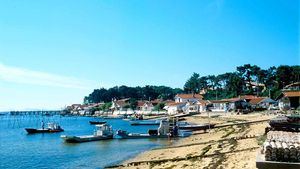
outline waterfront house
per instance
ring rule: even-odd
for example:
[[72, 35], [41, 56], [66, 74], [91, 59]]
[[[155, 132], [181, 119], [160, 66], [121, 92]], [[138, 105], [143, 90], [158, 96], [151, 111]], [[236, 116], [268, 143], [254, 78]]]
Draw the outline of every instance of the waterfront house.
[[256, 97], [258, 98], [254, 98], [249, 101], [250, 105], [251, 105], [252, 109], [257, 110], [265, 110], [269, 108], [271, 106], [277, 103], [277, 102], [270, 98], [266, 97]]
[[126, 99], [122, 99], [118, 100], [114, 99], [112, 102], [111, 110], [114, 111], [126, 111], [130, 104], [129, 101], [131, 99], [127, 98]]
[[224, 112], [228, 110], [229, 104], [230, 103], [232, 103], [227, 99], [223, 99], [225, 100], [210, 100], [209, 103], [209, 110], [215, 112]]
[[145, 101], [142, 106], [140, 110], [145, 111], [152, 111], [154, 108], [154, 106], [151, 101]]
[[300, 82], [296, 82], [289, 85], [285, 86], [281, 93], [277, 98], [276, 100], [278, 100], [278, 105], [280, 109], [281, 110], [298, 109], [300, 105]]
[[176, 114], [182, 112], [183, 112], [183, 108], [185, 107], [186, 103], [187, 102], [169, 102], [169, 104], [168, 102], [164, 108], [165, 109], [166, 109], [168, 114], [171, 115]]
[[183, 111], [186, 113], [198, 113], [205, 112], [206, 110], [206, 106], [209, 102], [205, 100], [199, 100], [197, 101], [192, 101], [186, 102], [185, 106], [183, 107]]
[[177, 94], [174, 99], [175, 99], [176, 104], [177, 103], [184, 102], [189, 102], [189, 101], [193, 102], [198, 101], [203, 99], [203, 96], [199, 94]]
[[238, 111], [242, 110], [242, 111], [251, 109], [250, 103], [249, 102], [253, 99], [257, 98], [256, 96], [252, 95], [245, 95], [241, 96], [233, 98], [218, 100], [210, 100], [208, 106], [208, 110], [216, 112], [221, 112], [234, 111]]
[[137, 105], [136, 109], [138, 110], [142, 110], [144, 105], [146, 101], [140, 100], [138, 102], [137, 100]]

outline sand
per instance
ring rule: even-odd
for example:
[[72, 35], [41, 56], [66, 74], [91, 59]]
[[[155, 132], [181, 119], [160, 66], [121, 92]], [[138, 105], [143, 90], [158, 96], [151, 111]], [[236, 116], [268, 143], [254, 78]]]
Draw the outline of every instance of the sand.
[[[180, 169], [184, 168], [189, 169], [212, 169], [217, 168], [219, 169], [226, 168], [242, 169], [240, 168], [255, 169], [256, 154], [260, 149], [259, 140], [264, 133], [267, 122], [261, 122], [259, 123], [249, 124], [241, 126], [233, 126], [217, 129], [213, 129], [206, 133], [202, 132], [196, 132], [190, 137], [180, 139], [170, 146], [151, 150], [138, 155], [134, 158], [124, 162], [122, 167], [117, 167], [124, 169], [146, 169], [150, 168], [157, 169]], [[186, 118], [186, 121], [194, 123], [205, 123], [209, 122], [217, 124], [232, 124], [240, 122], [261, 120], [274, 118], [274, 115], [265, 115], [262, 113], [250, 113], [252, 114], [243, 115], [229, 114], [209, 119], [208, 119], [206, 114]], [[131, 162], [149, 161], [158, 160], [165, 160], [170, 158], [170, 161], [166, 161], [159, 163], [144, 163], [134, 166], [126, 166]], [[247, 136], [251, 136], [254, 138], [238, 139], [232, 139], [238, 137], [244, 137]], [[176, 161], [171, 159], [180, 159]]]

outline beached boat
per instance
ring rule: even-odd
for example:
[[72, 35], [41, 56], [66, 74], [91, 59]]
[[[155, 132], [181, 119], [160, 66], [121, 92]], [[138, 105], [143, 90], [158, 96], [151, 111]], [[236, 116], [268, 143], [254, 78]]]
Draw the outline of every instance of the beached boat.
[[129, 124], [134, 125], [159, 125], [161, 120], [134, 120], [129, 122], [131, 123]]
[[112, 127], [106, 124], [102, 124], [100, 125], [96, 125], [96, 129], [93, 135], [75, 136], [70, 136], [62, 135], [61, 138], [64, 139], [65, 142], [73, 143], [77, 143], [86, 142], [95, 141], [111, 139], [113, 138], [113, 132]]
[[179, 125], [179, 129], [182, 130], [188, 130], [192, 131], [201, 130], [206, 130], [212, 128], [214, 128], [215, 124], [212, 124], [206, 123], [204, 124], [189, 124]]
[[25, 128], [25, 129], [29, 134], [40, 133], [52, 133], [65, 131], [56, 123], [48, 123], [48, 127], [47, 128], [43, 128], [43, 127], [39, 129], [31, 128]]
[[88, 122], [92, 125], [101, 124], [105, 124], [107, 122], [105, 121], [90, 121]]
[[151, 130], [150, 129], [148, 133], [129, 133], [126, 131], [122, 130], [118, 130], [117, 133], [117, 135], [124, 139], [134, 139], [149, 138], [167, 138], [170, 136], [166, 135], [158, 135], [157, 132], [154, 132]]
[[162, 120], [161, 119], [159, 128], [156, 130], [149, 130], [148, 133], [130, 133], [126, 131], [122, 130], [118, 130], [117, 133], [117, 135], [124, 139], [131, 139], [148, 138], [168, 138], [170, 135], [170, 126], [168, 121], [166, 120]]

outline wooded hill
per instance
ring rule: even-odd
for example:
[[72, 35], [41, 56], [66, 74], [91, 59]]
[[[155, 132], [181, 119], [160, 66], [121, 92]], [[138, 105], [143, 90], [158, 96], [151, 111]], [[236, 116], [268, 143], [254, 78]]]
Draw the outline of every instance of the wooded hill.
[[267, 69], [263, 69], [255, 65], [246, 64], [242, 66], [238, 66], [234, 72], [229, 72], [218, 75], [214, 75], [202, 76], [198, 73], [193, 73], [191, 77], [186, 82], [182, 89], [178, 88], [173, 88], [165, 86], [149, 86], [139, 87], [117, 86], [107, 89], [104, 88], [96, 89], [90, 94], [84, 98], [84, 103], [90, 103], [109, 102], [113, 99], [131, 98], [137, 100], [146, 100], [163, 99], [161, 100], [173, 99], [176, 94], [181, 93], [203, 93], [206, 100], [211, 100], [235, 97], [242, 95], [246, 95], [251, 94], [261, 96], [271, 96], [274, 100], [279, 94], [281, 89], [285, 86], [292, 83], [300, 81], [300, 66], [298, 65], [292, 66], [282, 65], [278, 67], [271, 67]]

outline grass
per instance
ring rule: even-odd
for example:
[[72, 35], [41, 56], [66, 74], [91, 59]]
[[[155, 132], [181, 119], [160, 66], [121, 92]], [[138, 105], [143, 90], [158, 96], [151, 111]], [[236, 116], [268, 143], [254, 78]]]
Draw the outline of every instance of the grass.
[[201, 155], [205, 155], [212, 147], [213, 146], [209, 145], [203, 148], [202, 149]]
[[229, 131], [226, 127], [225, 130], [226, 134], [221, 137], [222, 138], [223, 138], [227, 137], [235, 132], [235, 130], [232, 126], [231, 128], [230, 126]]
[[262, 135], [256, 138], [258, 145], [263, 145], [263, 144], [267, 137], [266, 135]]

